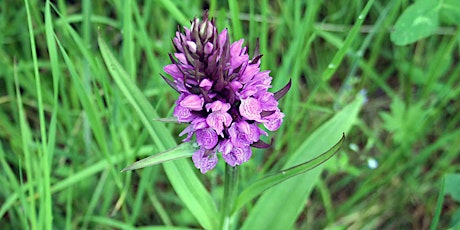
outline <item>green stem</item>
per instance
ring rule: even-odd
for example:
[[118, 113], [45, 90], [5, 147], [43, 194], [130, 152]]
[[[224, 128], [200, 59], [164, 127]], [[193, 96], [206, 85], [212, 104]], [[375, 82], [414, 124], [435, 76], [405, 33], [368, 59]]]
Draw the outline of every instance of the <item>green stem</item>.
[[231, 165], [226, 164], [225, 178], [224, 187], [224, 195], [222, 204], [221, 209], [221, 229], [226, 230], [230, 229], [232, 214], [233, 207], [237, 193], [238, 173], [238, 168], [230, 166]]

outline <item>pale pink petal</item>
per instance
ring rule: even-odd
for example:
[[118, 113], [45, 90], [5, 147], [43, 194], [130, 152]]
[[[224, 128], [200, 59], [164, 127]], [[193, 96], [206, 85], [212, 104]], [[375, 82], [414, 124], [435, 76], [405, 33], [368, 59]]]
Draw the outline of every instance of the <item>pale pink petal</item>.
[[240, 114], [245, 118], [249, 120], [253, 120], [257, 121], [261, 119], [260, 113], [262, 112], [262, 109], [260, 104], [258, 100], [254, 98], [250, 97], [249, 98], [241, 100], [241, 104], [239, 107]]
[[181, 106], [187, 108], [191, 110], [198, 111], [202, 110], [203, 104], [204, 104], [204, 100], [197, 95], [192, 94], [185, 97], [180, 103]]

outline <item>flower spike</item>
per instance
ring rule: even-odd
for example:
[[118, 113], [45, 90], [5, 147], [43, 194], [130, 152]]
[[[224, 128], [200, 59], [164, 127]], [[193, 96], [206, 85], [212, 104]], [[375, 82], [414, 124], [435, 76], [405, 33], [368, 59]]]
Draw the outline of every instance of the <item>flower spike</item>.
[[192, 160], [201, 173], [205, 173], [215, 167], [218, 160], [217, 154], [219, 151], [225, 162], [231, 166], [236, 166], [248, 161], [252, 155], [252, 148], [267, 148], [272, 145], [259, 139], [262, 135], [269, 136], [265, 130], [273, 131], [278, 129], [283, 121], [284, 115], [278, 107], [278, 100], [288, 92], [291, 86], [291, 82], [275, 93], [268, 92], [272, 79], [269, 75], [270, 71], [260, 71], [260, 62], [263, 56], [259, 52], [258, 39], [255, 47], [253, 58], [249, 59], [248, 48], [243, 46], [244, 39], [231, 43], [227, 29], [220, 31], [216, 28], [214, 19], [209, 17], [206, 10], [201, 19], [195, 18], [191, 21], [191, 28], [179, 29], [172, 41], [176, 53], [168, 54], [172, 63], [164, 67], [164, 71], [171, 76], [172, 80], [161, 75], [165, 82], [180, 94], [173, 114], [177, 121], [191, 124], [179, 134], [186, 135], [185, 142], [191, 141], [194, 135], [199, 148], [192, 156]]

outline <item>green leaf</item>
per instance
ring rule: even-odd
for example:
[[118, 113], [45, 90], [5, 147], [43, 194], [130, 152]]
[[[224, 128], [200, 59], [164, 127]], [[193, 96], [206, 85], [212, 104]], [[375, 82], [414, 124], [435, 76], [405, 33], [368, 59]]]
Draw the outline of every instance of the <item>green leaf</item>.
[[391, 34], [391, 40], [397, 45], [406, 45], [414, 42], [431, 35], [438, 29], [439, 19], [439, 12], [440, 6], [438, 0], [419, 0], [407, 8], [398, 19], [394, 27], [394, 30]]
[[[196, 170], [193, 170], [189, 162], [184, 159], [174, 161], [164, 162], [163, 166], [166, 174], [175, 191], [181, 200], [192, 214], [196, 218], [203, 228], [208, 229], [215, 229], [218, 223], [217, 209], [214, 201], [211, 196], [196, 175]], [[100, 50], [107, 68], [118, 86], [125, 97], [133, 107], [135, 112], [140, 118], [158, 149], [162, 151], [177, 145], [169, 131], [162, 123], [156, 122], [152, 119], [159, 117], [154, 109], [136, 85], [132, 81], [124, 70], [112, 54], [104, 41], [99, 37], [98, 39]]]
[[186, 142], [179, 145], [175, 147], [160, 153], [151, 156], [138, 161], [128, 166], [121, 171], [122, 172], [134, 170], [139, 169], [146, 167], [155, 165], [169, 161], [178, 159], [191, 157], [193, 154], [197, 149], [190, 142]]
[[444, 0], [441, 5], [440, 16], [440, 20], [444, 23], [445, 23], [449, 25], [455, 25], [460, 26], [460, 4], [458, 4], [458, 0]]
[[460, 202], [460, 174], [448, 174], [446, 175], [445, 176], [445, 190], [444, 194], [447, 195], [451, 195], [454, 200]]
[[241, 192], [236, 201], [234, 211], [237, 211], [247, 203], [268, 189], [285, 181], [295, 176], [309, 171], [315, 168], [325, 162], [337, 153], [344, 141], [345, 135], [343, 134], [342, 138], [331, 148], [327, 151], [317, 157], [313, 159], [303, 163], [279, 172], [273, 175], [265, 177], [254, 183]]
[[[293, 226], [299, 215], [304, 208], [304, 206], [314, 185], [315, 185], [324, 166], [324, 163], [306, 173], [297, 176], [283, 182], [282, 186], [276, 186], [264, 192], [251, 211], [241, 229], [288, 229]], [[353, 102], [344, 108], [310, 135], [295, 152], [291, 154], [283, 168], [288, 168], [300, 164], [306, 160], [316, 157], [318, 153], [321, 153], [330, 148], [343, 133], [347, 133], [356, 120], [359, 111], [363, 103], [364, 99], [362, 96], [358, 96]]]
[[[438, 229], [439, 220], [442, 212], [444, 199], [445, 195], [451, 195], [455, 201], [460, 201], [460, 174], [447, 174], [442, 178], [442, 182], [441, 184], [434, 215], [430, 226], [430, 230]], [[451, 229], [457, 229], [460, 225], [460, 210], [458, 210], [452, 215], [451, 224]]]

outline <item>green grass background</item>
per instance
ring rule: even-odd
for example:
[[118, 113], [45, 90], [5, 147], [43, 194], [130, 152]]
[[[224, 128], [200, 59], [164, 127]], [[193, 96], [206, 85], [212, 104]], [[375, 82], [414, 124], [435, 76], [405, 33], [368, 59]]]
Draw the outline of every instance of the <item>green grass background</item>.
[[[43, 1], [22, 1], [2, 0], [0, 6], [0, 229], [127, 229], [146, 226], [169, 229], [173, 226], [200, 228], [200, 224], [174, 190], [163, 168], [156, 166], [132, 172], [120, 173], [123, 168], [136, 160], [159, 152], [171, 142], [158, 145], [109, 73], [99, 49], [98, 37], [107, 43], [111, 52], [161, 117], [171, 117], [173, 103], [177, 95], [160, 77], [163, 66], [169, 63], [168, 53], [173, 51], [171, 40], [178, 26], [189, 26], [189, 20], [208, 9], [220, 28], [229, 28], [232, 40], [243, 38], [251, 51], [259, 37], [262, 56], [262, 68], [271, 70], [274, 91], [280, 88], [291, 78], [293, 82], [292, 89], [280, 104], [286, 116], [282, 128], [271, 134], [276, 138], [273, 147], [267, 150], [255, 150], [252, 160], [241, 167], [240, 186], [244, 188], [257, 178], [284, 168], [289, 158], [314, 131], [366, 90], [367, 99], [339, 154], [328, 162], [303, 209], [291, 229], [428, 229], [434, 216], [442, 175], [459, 171], [460, 134], [459, 95], [460, 74], [458, 36], [454, 27], [444, 26], [434, 35], [407, 46], [396, 46], [390, 40], [391, 27], [412, 1], [374, 1], [366, 16], [361, 18], [366, 1], [267, 1], [134, 1], [52, 1], [51, 5]], [[221, 161], [217, 168], [203, 176], [195, 169], [196, 175], [218, 204], [222, 198], [224, 168]], [[439, 228], [447, 228], [459, 204], [447, 196], [442, 206]], [[169, 123], [156, 128], [161, 132], [172, 134], [179, 143], [183, 139], [175, 136], [186, 126]], [[240, 214], [240, 225], [257, 206], [247, 205]], [[368, 160], [377, 160], [378, 168], [369, 167]], [[325, 142], [333, 137], [323, 136]], [[190, 160], [183, 163], [190, 168]]]

